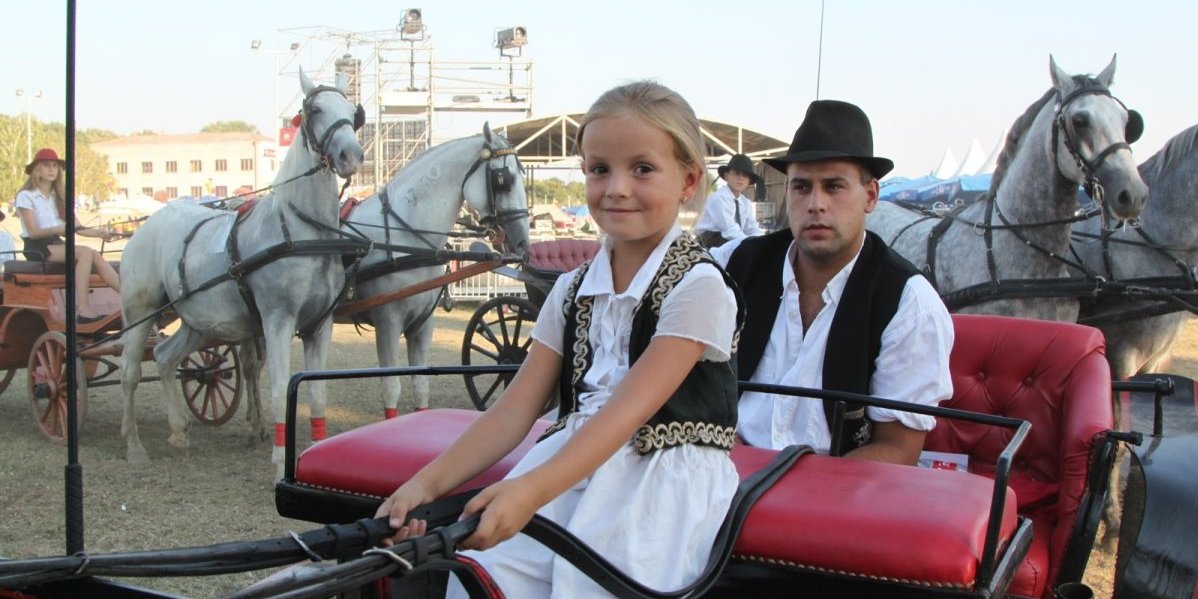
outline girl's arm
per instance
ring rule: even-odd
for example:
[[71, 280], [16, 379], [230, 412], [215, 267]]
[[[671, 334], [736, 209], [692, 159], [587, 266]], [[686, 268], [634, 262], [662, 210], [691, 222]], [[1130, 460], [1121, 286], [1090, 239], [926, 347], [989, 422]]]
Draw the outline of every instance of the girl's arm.
[[32, 209], [22, 207], [17, 210], [26, 231], [31, 239], [40, 239], [57, 235], [65, 235], [65, 225], [59, 224], [52, 227], [44, 228], [38, 227]]
[[[492, 465], [513, 450], [525, 437], [544, 407], [557, 382], [561, 367], [561, 356], [539, 342], [533, 341], [525, 361], [496, 403], [468, 428], [448, 449], [395, 491], [376, 512], [376, 517], [390, 515], [392, 528], [399, 530], [404, 515], [417, 506], [437, 499]], [[406, 536], [401, 529], [399, 537]]]
[[604, 407], [578, 430], [555, 455], [522, 476], [499, 482], [485, 489], [465, 506], [464, 513], [469, 514], [484, 510], [477, 531], [462, 543], [463, 548], [486, 549], [516, 534], [531, 518], [538, 509], [593, 472], [631, 439], [638, 428], [650, 419], [677, 389], [703, 353], [704, 344], [685, 338], [659, 335], [655, 337], [618, 386]]

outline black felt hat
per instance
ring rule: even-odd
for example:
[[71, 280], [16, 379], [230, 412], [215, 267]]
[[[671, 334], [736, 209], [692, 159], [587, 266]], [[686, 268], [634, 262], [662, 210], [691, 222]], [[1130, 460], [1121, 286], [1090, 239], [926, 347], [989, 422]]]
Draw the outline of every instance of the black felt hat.
[[848, 159], [860, 163], [875, 177], [879, 179], [892, 170], [894, 165], [890, 159], [873, 156], [872, 129], [867, 115], [857, 106], [846, 102], [831, 100], [816, 100], [809, 105], [806, 115], [785, 155], [762, 160], [785, 174], [788, 163], [817, 161], [833, 159]]
[[750, 185], [755, 185], [760, 179], [755, 170], [752, 160], [747, 156], [743, 154], [735, 154], [726, 165], [719, 166], [717, 170], [719, 176], [722, 178], [728, 170], [741, 171], [750, 177]]

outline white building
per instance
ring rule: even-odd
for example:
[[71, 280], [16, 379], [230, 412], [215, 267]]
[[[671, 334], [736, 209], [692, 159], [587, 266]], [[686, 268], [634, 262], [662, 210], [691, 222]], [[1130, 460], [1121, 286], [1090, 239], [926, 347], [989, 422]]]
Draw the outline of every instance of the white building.
[[142, 195], [166, 201], [181, 196], [214, 195], [223, 199], [241, 191], [263, 188], [271, 184], [283, 157], [276, 141], [254, 133], [199, 133], [194, 134], [141, 135], [117, 138], [93, 144], [94, 149], [107, 157], [109, 173], [113, 179], [116, 196], [131, 196]]

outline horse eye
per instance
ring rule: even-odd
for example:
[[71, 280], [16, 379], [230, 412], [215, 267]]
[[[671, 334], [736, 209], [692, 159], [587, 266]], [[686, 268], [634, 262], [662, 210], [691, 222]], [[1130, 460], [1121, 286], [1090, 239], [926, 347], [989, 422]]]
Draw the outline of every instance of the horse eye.
[[1089, 126], [1089, 119], [1087, 115], [1083, 114], [1074, 114], [1071, 119], [1074, 129], [1083, 129]]

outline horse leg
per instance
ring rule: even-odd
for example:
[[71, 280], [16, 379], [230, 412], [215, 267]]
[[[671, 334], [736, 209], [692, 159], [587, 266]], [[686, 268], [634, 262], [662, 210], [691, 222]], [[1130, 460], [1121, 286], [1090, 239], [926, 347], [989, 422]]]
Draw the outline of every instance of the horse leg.
[[[327, 355], [331, 340], [333, 321], [331, 317], [326, 317], [312, 334], [303, 338], [304, 364], [305, 370], [312, 371], [324, 370], [327, 362]], [[305, 385], [310, 411], [311, 437], [312, 441], [323, 441], [327, 436], [327, 432], [325, 415], [327, 403], [327, 382], [323, 380], [311, 380]]]
[[153, 325], [152, 320], [135, 325], [127, 330], [122, 337], [123, 348], [121, 358], [122, 367], [121, 382], [125, 400], [121, 429], [121, 434], [127, 445], [126, 460], [131, 463], [140, 464], [149, 461], [148, 455], [140, 441], [134, 408], [135, 402], [135, 392], [142, 378], [142, 361], [145, 341], [149, 334]]
[[276, 466], [276, 480], [281, 480], [284, 472], [286, 429], [285, 419], [286, 413], [286, 392], [290, 371], [291, 337], [295, 329], [295, 314], [285, 314], [280, 310], [267, 315], [262, 324], [264, 333], [265, 347], [265, 364], [270, 386], [271, 406], [274, 419], [274, 443], [272, 451], [272, 461]]
[[[1114, 553], [1121, 528], [1123, 478], [1122, 465], [1127, 455], [1125, 447], [1121, 443], [1117, 446], [1114, 461], [1114, 470], [1111, 474], [1107, 501], [1102, 512], [1101, 519], [1104, 525], [1104, 532], [1100, 541], [1104, 550]], [[1125, 380], [1136, 372], [1139, 362], [1138, 353], [1124, 346], [1116, 345], [1109, 348], [1107, 358], [1111, 366], [1112, 380]], [[1114, 430], [1124, 429], [1123, 405], [1121, 393], [1112, 393]]]
[[164, 389], [168, 419], [171, 431], [168, 442], [172, 446], [180, 449], [189, 447], [188, 431], [191, 421], [178, 381], [177, 369], [187, 355], [204, 347], [208, 340], [205, 336], [184, 323], [178, 330], [164, 341], [155, 346], [154, 353], [159, 375]]
[[[398, 366], [398, 358], [400, 327], [398, 323], [398, 316], [393, 309], [374, 310], [371, 316], [376, 327], [376, 348], [380, 367], [387, 368]], [[400, 377], [382, 377], [382, 395], [385, 419], [395, 418], [398, 414], [397, 407], [402, 391], [402, 382]]]
[[[413, 328], [405, 332], [406, 345], [409, 365], [414, 367], [427, 365], [427, 354], [432, 341], [433, 328], [433, 320], [430, 316]], [[429, 409], [429, 377], [425, 375], [413, 375], [412, 380], [412, 388], [417, 401], [417, 410]]]
[[263, 408], [260, 390], [260, 377], [263, 366], [260, 344], [261, 338], [253, 338], [242, 342], [238, 347], [239, 356], [241, 360], [242, 376], [246, 386], [247, 408], [246, 417], [251, 426], [251, 432], [249, 441], [251, 445], [265, 441], [270, 438], [270, 428], [266, 417], [263, 413]]

